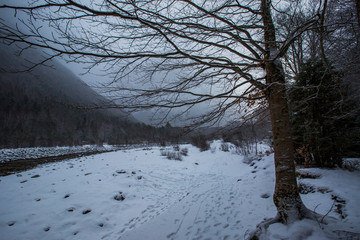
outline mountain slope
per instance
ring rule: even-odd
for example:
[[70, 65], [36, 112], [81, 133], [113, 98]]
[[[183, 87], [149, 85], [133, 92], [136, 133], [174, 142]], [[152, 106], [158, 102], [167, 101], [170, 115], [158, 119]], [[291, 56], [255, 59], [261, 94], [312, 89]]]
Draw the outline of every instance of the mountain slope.
[[104, 97], [98, 94], [57, 61], [53, 60], [47, 64], [52, 66], [39, 66], [29, 72], [19, 72], [19, 69], [25, 69], [24, 66], [29, 66], [29, 61], [38, 62], [40, 58], [40, 53], [33, 50], [20, 56], [15, 55], [15, 49], [4, 45], [0, 45], [0, 136], [0, 147], [20, 147], [66, 145], [109, 142], [114, 144], [119, 143], [134, 142], [159, 136], [158, 130], [139, 123], [130, 115], [120, 110], [95, 110], [91, 111], [73, 106], [91, 106], [107, 101]]

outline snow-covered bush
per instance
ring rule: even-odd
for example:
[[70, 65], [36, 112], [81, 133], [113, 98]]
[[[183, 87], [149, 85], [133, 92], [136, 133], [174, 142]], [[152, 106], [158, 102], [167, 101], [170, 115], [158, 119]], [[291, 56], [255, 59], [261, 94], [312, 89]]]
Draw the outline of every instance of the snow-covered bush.
[[348, 170], [351, 171], [360, 170], [360, 159], [358, 158], [347, 158], [343, 159], [343, 168]]
[[229, 152], [229, 144], [227, 143], [222, 143], [220, 147], [221, 151], [225, 152]]
[[180, 154], [184, 156], [188, 156], [188, 148], [183, 148], [180, 150]]
[[178, 151], [174, 151], [162, 149], [160, 150], [161, 156], [166, 156], [167, 158], [167, 159], [171, 160], [175, 160], [182, 161], [182, 157], [180, 152]]

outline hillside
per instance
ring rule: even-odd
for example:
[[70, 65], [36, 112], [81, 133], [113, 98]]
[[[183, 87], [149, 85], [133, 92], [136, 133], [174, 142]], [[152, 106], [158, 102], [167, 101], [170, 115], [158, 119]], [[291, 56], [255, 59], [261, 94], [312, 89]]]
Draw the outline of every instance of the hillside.
[[29, 61], [36, 62], [40, 59], [41, 53], [31, 50], [20, 56], [15, 55], [15, 49], [7, 46], [0, 45], [0, 136], [0, 147], [21, 147], [44, 146], [89, 144], [94, 144], [106, 142], [111, 144], [132, 143], [147, 140], [154, 141], [162, 136], [161, 130], [141, 124], [130, 115], [120, 110], [87, 110], [83, 107], [91, 106], [107, 101], [104, 97], [98, 94], [64, 66], [54, 59], [46, 64], [51, 66], [39, 66], [29, 72], [18, 72], [25, 66], [29, 66]]

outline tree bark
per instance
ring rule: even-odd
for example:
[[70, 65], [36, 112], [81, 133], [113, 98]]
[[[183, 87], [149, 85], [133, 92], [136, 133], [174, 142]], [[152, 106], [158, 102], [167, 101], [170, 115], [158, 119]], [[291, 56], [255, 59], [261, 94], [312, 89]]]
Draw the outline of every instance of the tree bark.
[[264, 33], [265, 47], [267, 51], [265, 58], [265, 62], [266, 82], [268, 87], [265, 92], [269, 105], [271, 119], [274, 144], [275, 160], [275, 168], [276, 182], [274, 195], [273, 197], [274, 203], [277, 208], [280, 219], [283, 223], [290, 223], [303, 218], [307, 214], [307, 210], [300, 197], [297, 185], [295, 170], [294, 147], [292, 138], [290, 120], [287, 101], [285, 82], [285, 77], [281, 61], [277, 58], [276, 54], [277, 50], [276, 41], [275, 29], [271, 15], [270, 8], [270, 0], [262, 0], [262, 16], [265, 29]]
[[283, 223], [289, 223], [304, 218], [307, 214], [307, 210], [302, 202], [299, 193], [296, 179], [294, 155], [295, 151], [291, 134], [291, 128], [286, 95], [285, 80], [279, 66], [269, 61], [266, 66], [267, 81], [271, 86], [266, 93], [269, 105], [271, 119], [274, 144], [275, 158], [275, 168], [276, 182], [274, 195], [273, 197], [274, 203], [277, 208], [280, 218]]

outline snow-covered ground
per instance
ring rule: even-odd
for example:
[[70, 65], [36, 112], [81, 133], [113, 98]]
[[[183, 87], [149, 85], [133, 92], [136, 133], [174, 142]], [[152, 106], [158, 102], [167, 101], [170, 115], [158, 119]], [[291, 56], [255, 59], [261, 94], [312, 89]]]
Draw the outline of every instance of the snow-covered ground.
[[[173, 239], [243, 239], [263, 219], [275, 216], [276, 210], [272, 200], [274, 185], [274, 176], [273, 155], [265, 156], [250, 163], [249, 158], [230, 152], [220, 151], [221, 141], [212, 143], [211, 150], [202, 152], [190, 145], [181, 145], [180, 150], [188, 148], [188, 156], [182, 156], [182, 161], [168, 160], [165, 156], [161, 156], [159, 147], [133, 149], [106, 153], [48, 164], [32, 170], [0, 178], [0, 238], [9, 240], [14, 239], [145, 239], [150, 240]], [[339, 225], [352, 232], [360, 232], [360, 200], [359, 191], [360, 175], [358, 171], [305, 169], [321, 176], [316, 179], [300, 179], [307, 193], [302, 195], [305, 205], [324, 215], [330, 210], [328, 216], [338, 219]], [[276, 223], [270, 227], [263, 239], [328, 239], [321, 229], [322, 225], [307, 221], [302, 221], [292, 226], [284, 226]], [[341, 213], [336, 211], [340, 203]], [[297, 234], [304, 238], [292, 238]]]

